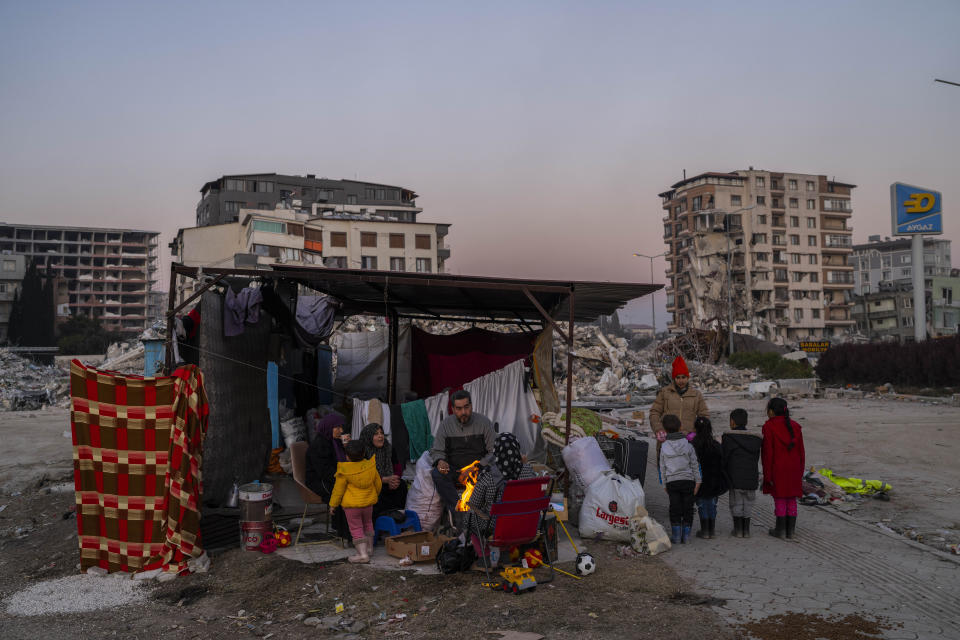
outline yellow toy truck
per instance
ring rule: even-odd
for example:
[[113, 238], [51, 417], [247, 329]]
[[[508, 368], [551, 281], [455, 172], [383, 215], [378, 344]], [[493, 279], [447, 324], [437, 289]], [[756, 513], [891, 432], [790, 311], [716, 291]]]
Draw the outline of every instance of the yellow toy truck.
[[531, 568], [519, 567], [508, 567], [499, 573], [504, 580], [501, 584], [501, 588], [505, 591], [517, 594], [521, 591], [536, 589], [536, 581]]

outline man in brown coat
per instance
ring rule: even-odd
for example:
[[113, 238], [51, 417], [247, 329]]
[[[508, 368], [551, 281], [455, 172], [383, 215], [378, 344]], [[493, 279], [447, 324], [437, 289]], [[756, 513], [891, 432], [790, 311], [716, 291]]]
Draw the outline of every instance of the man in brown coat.
[[672, 414], [678, 416], [681, 421], [681, 430], [685, 433], [692, 432], [694, 428], [694, 422], [697, 417], [709, 417], [709, 412], [705, 400], [699, 391], [690, 387], [689, 382], [689, 370], [683, 358], [679, 356], [672, 362], [672, 383], [660, 390], [649, 412], [651, 426], [654, 433], [664, 431], [661, 422], [663, 415]]

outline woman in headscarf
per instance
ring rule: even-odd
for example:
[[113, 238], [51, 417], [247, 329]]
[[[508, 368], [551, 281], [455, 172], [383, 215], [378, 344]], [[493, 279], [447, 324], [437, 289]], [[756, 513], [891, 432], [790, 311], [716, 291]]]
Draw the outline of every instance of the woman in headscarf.
[[338, 462], [343, 462], [347, 460], [344, 448], [345, 440], [349, 441], [349, 434], [344, 434], [345, 417], [338, 413], [330, 413], [320, 419], [316, 426], [316, 434], [306, 453], [305, 478], [307, 486], [315, 493], [328, 500], [333, 490]]
[[511, 433], [500, 433], [494, 442], [494, 463], [486, 467], [479, 473], [476, 485], [469, 501], [469, 509], [467, 525], [478, 557], [482, 555], [480, 539], [490, 536], [493, 532], [496, 519], [489, 516], [490, 507], [499, 500], [508, 481], [535, 477], [534, 470], [526, 463], [517, 438]]
[[381, 477], [382, 483], [382, 489], [378, 500], [373, 509], [373, 516], [374, 520], [381, 514], [395, 510], [404, 510], [406, 502], [407, 486], [401, 477], [402, 469], [399, 463], [390, 443], [386, 438], [382, 426], [376, 423], [372, 423], [365, 426], [361, 432], [360, 439], [364, 446], [366, 458], [374, 458], [377, 470]]

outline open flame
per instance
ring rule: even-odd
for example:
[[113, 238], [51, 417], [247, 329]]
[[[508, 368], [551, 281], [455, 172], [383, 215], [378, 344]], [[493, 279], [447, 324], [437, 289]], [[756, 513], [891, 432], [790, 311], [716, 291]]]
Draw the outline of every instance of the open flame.
[[469, 505], [469, 501], [475, 487], [480, 469], [480, 461], [476, 460], [462, 468], [459, 474], [458, 482], [465, 487], [456, 506], [456, 510], [460, 512], [466, 512], [470, 510]]

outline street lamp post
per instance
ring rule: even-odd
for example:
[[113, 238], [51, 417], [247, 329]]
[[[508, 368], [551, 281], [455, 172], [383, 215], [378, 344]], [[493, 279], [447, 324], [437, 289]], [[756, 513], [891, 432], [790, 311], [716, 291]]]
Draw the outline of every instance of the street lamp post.
[[[665, 253], [657, 254], [652, 256], [639, 253], [634, 253], [633, 256], [647, 258], [650, 260], [650, 283], [653, 284], [654, 277], [653, 272], [653, 260], [656, 258], [666, 256], [670, 252], [663, 252]], [[656, 341], [655, 305], [655, 293], [651, 293], [652, 323], [653, 327], [654, 339]]]

